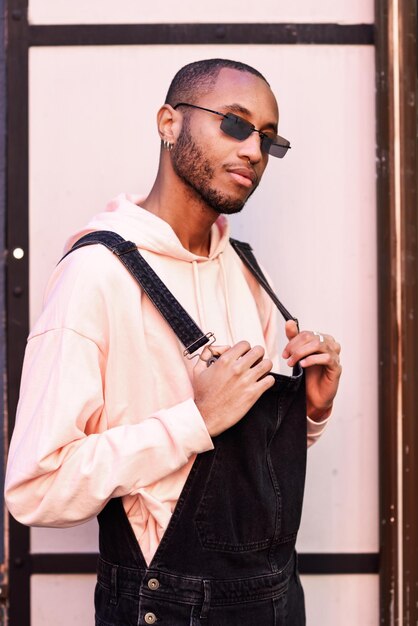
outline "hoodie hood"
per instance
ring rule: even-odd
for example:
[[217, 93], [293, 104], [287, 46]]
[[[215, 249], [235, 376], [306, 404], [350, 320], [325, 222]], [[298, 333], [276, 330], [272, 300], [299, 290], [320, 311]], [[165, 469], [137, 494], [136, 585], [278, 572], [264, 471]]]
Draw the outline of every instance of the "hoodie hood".
[[229, 240], [229, 225], [227, 219], [221, 215], [212, 226], [209, 257], [199, 256], [185, 249], [170, 225], [165, 221], [141, 207], [142, 196], [122, 193], [108, 203], [104, 212], [98, 214], [91, 219], [86, 226], [67, 240], [65, 247], [66, 253], [76, 241], [88, 233], [99, 230], [110, 230], [135, 243], [139, 248], [184, 261], [206, 261], [218, 257], [224, 250]]

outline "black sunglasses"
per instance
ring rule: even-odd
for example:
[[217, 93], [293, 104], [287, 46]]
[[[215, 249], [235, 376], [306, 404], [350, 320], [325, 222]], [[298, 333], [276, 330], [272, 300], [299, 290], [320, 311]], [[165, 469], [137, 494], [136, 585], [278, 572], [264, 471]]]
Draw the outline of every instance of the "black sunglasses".
[[230, 113], [224, 114], [213, 110], [189, 103], [180, 102], [172, 108], [176, 109], [181, 106], [186, 106], [198, 109], [212, 113], [222, 117], [221, 130], [226, 134], [240, 141], [247, 139], [253, 132], [257, 132], [261, 140], [261, 150], [275, 157], [283, 158], [291, 146], [289, 141], [277, 135], [273, 138], [269, 137], [263, 132], [257, 129], [248, 121], [234, 114]]

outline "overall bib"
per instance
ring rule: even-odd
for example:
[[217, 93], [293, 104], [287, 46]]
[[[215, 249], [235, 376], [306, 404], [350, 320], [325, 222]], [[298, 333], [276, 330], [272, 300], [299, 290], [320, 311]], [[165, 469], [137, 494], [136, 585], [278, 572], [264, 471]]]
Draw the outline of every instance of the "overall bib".
[[[96, 626], [140, 626], [151, 624], [166, 626], [303, 626], [305, 622], [304, 599], [298, 573], [295, 543], [301, 515], [305, 477], [307, 441], [305, 388], [303, 370], [297, 364], [291, 377], [274, 373], [275, 385], [266, 391], [238, 423], [213, 439], [214, 449], [197, 456], [160, 544], [148, 567], [119, 498], [111, 499], [98, 516], [100, 531], [100, 554], [95, 598]], [[111, 232], [101, 231], [84, 236], [72, 249], [99, 242], [114, 252], [138, 281], [186, 347], [185, 353], [191, 354], [209, 342], [208, 336], [204, 335], [142, 257], [134, 244]], [[293, 319], [271, 291], [248, 245], [231, 240], [233, 247], [270, 295], [286, 319]]]

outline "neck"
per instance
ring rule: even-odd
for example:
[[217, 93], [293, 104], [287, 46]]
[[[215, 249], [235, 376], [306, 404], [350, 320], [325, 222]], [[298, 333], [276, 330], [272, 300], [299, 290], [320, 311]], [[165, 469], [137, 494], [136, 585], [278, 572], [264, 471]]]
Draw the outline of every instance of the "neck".
[[177, 178], [170, 180], [171, 176], [162, 175], [159, 171], [151, 192], [141, 205], [145, 209], [156, 215], [170, 224], [184, 248], [199, 256], [208, 256], [210, 248], [210, 230], [218, 216], [217, 212], [203, 202], [194, 191]]

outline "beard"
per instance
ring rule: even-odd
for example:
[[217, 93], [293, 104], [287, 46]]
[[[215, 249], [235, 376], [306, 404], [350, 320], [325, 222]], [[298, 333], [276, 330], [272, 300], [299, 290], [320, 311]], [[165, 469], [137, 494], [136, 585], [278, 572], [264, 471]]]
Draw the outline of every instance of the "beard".
[[209, 160], [205, 157], [201, 148], [196, 144], [191, 135], [188, 121], [185, 117], [181, 132], [175, 145], [171, 153], [173, 169], [179, 178], [207, 205], [219, 214], [226, 214], [230, 215], [240, 212], [248, 198], [244, 200], [232, 198], [218, 191], [211, 186], [215, 173], [214, 169]]

